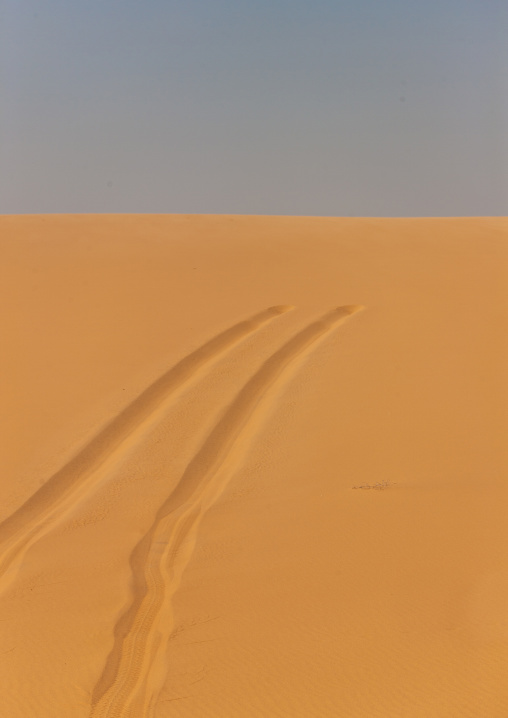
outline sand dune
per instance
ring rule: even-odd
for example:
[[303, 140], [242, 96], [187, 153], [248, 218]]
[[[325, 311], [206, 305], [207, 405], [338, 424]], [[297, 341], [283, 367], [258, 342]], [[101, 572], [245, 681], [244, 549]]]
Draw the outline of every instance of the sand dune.
[[162, 216], [0, 217], [5, 350], [0, 497], [0, 657], [4, 679], [0, 700], [1, 716], [136, 718], [251, 716], [451, 717], [508, 716], [508, 571], [506, 567], [507, 429], [508, 222], [503, 219], [386, 220]]

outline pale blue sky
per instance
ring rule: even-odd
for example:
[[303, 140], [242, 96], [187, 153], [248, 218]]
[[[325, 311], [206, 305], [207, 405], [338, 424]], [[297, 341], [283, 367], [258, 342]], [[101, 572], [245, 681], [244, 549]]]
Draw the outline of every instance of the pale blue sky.
[[508, 215], [508, 3], [504, 0], [228, 0], [85, 0], [1, 0], [0, 213], [92, 212], [225, 213], [358, 216]]

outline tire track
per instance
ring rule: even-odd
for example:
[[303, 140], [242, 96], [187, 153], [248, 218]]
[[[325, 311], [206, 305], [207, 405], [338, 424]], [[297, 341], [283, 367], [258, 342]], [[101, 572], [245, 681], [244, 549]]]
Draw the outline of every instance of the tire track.
[[18, 509], [0, 524], [0, 591], [11, 581], [25, 553], [32, 544], [57, 525], [65, 516], [68, 511], [73, 508], [95, 488], [106, 470], [113, 467], [133, 446], [167, 406], [168, 400], [185, 387], [217, 358], [270, 321], [293, 308], [289, 306], [279, 306], [269, 308], [225, 330], [188, 355], [155, 381], [124, 409], [76, 455], [58, 471]]
[[167, 645], [173, 630], [172, 597], [179, 586], [182, 574], [192, 554], [201, 517], [224, 489], [230, 474], [223, 470], [229, 468], [240, 438], [245, 438], [247, 443], [255, 430], [247, 431], [270, 389], [281, 377], [288, 378], [290, 369], [297, 359], [310, 352], [316, 343], [362, 306], [347, 306], [338, 308], [303, 329], [270, 357], [242, 388], [188, 466], [174, 490], [158, 510], [153, 524], [134, 549], [130, 559], [133, 592], [131, 604], [115, 625], [113, 648], [93, 694], [90, 718], [146, 718], [151, 715], [165, 677], [165, 660]]

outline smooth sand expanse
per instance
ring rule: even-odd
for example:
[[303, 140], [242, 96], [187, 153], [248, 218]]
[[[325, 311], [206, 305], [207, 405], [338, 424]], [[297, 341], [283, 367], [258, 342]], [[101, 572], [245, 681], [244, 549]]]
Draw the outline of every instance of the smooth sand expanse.
[[0, 217], [1, 394], [0, 513], [0, 716], [18, 718], [507, 718], [508, 710], [508, 219], [353, 219], [210, 216], [61, 216]]

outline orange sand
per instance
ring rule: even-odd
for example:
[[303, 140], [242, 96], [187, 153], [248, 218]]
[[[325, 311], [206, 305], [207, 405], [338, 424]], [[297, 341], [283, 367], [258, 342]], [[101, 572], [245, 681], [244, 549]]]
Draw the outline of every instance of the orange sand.
[[506, 718], [508, 714], [508, 370], [508, 221], [504, 219], [335, 219], [146, 215], [0, 217], [0, 299], [2, 308], [0, 506], [0, 715], [10, 718]]

